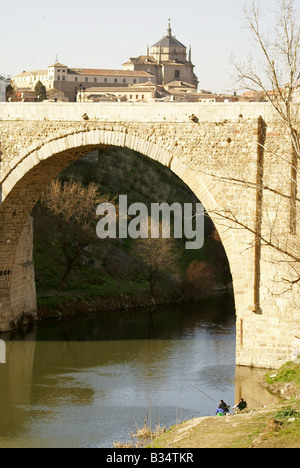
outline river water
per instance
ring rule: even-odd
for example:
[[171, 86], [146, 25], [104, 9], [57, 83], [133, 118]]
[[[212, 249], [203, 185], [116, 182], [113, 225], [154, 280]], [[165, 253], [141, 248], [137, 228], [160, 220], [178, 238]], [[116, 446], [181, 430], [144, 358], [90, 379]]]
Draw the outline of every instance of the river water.
[[191, 418], [215, 414], [217, 403], [221, 398], [231, 405], [243, 395], [254, 408], [269, 403], [271, 398], [257, 383], [264, 371], [235, 367], [235, 312], [231, 295], [219, 295], [198, 303], [165, 306], [150, 310], [127, 311], [126, 316], [109, 318], [97, 315], [39, 323], [34, 329], [13, 335], [2, 334], [0, 338], [6, 342], [6, 364], [0, 364], [0, 447], [112, 447], [115, 441], [125, 442], [130, 440], [130, 435], [142, 427], [147, 416], [147, 423], [154, 429], [157, 424], [169, 427], [177, 422]]

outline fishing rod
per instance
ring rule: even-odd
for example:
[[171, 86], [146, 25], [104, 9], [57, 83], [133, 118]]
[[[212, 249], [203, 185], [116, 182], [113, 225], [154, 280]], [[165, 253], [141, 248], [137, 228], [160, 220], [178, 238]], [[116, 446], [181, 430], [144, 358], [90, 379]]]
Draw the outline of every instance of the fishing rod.
[[[206, 393], [194, 385], [190, 380], [186, 379], [189, 384], [202, 394], [208, 398], [212, 401], [215, 402], [215, 400], [213, 399]], [[252, 398], [253, 397], [248, 396], [248, 400], [249, 399], [256, 403], [257, 405], [262, 406], [264, 405], [262, 405]], [[230, 406], [227, 407], [230, 408]]]
[[215, 402], [215, 400], [213, 399], [207, 394], [194, 385], [192, 382], [187, 379], [187, 382], [202, 394], [204, 395], [212, 401]]

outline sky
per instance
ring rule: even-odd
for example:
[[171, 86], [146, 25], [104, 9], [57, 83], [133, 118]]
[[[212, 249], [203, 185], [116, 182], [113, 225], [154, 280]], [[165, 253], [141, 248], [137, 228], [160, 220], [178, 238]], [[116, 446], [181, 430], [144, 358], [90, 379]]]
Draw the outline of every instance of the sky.
[[[2, 46], [0, 54], [0, 75], [13, 76], [27, 70], [45, 69], [54, 63], [57, 57], [60, 62], [70, 67], [113, 69], [122, 69], [122, 64], [130, 58], [146, 54], [148, 45], [152, 45], [162, 38], [166, 33], [169, 17], [171, 20], [172, 34], [186, 46], [192, 45], [192, 58], [199, 81], [199, 88], [216, 92], [227, 92], [235, 89], [235, 73], [231, 58], [245, 59], [253, 46], [243, 15], [244, 0], [153, 0], [149, 1], [135, 0], [114, 0], [110, 2], [106, 0], [52, 0], [48, 2], [37, 0], [15, 0], [11, 2], [0, 0], [0, 5]], [[263, 18], [264, 25], [271, 27], [269, 20], [271, 16], [266, 13]], [[274, 0], [263, 0], [264, 6], [274, 5]], [[296, 6], [300, 6], [300, 0], [296, 0]]]

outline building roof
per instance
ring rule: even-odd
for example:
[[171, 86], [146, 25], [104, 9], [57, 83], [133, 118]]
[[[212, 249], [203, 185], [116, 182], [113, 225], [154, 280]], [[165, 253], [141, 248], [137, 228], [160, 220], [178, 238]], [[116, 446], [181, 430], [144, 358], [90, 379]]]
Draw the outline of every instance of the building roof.
[[57, 62], [55, 64], [51, 65], [48, 66], [48, 68], [60, 67], [63, 68], [68, 68], [67, 66], [61, 63]]
[[142, 55], [141, 56], [134, 58], [130, 58], [128, 62], [127, 62], [122, 65], [134, 64], [153, 65], [157, 65], [157, 61], [153, 58], [155, 57]]
[[119, 70], [99, 69], [84, 69], [82, 68], [78, 69], [72, 68], [71, 71], [76, 73], [79, 74], [85, 75], [100, 76], [116, 76], [127, 77], [131, 76], [142, 77], [154, 77], [154, 75], [144, 71]]
[[26, 77], [34, 75], [38, 75], [41, 76], [48, 75], [48, 70], [35, 70], [31, 71], [24, 71], [18, 75], [13, 78]]
[[[147, 82], [139, 83], [138, 83], [134, 85], [135, 89], [136, 88], [141, 87], [155, 87], [155, 88], [159, 86], [150, 81]], [[133, 85], [129, 85], [129, 89], [131, 89], [133, 86]]]
[[35, 94], [34, 90], [33, 90], [30, 88], [25, 87], [23, 88], [19, 88], [15, 91], [18, 93], [22, 93], [27, 92]]
[[152, 91], [149, 87], [145, 86], [132, 86], [128, 87], [124, 86], [125, 87], [118, 86], [120, 87], [110, 87], [112, 88], [106, 87], [94, 87], [88, 88], [84, 91], [86, 95], [93, 94], [105, 93], [106, 94], [120, 92], [124, 92], [128, 93], [133, 92], [131, 93], [138, 92], [148, 92]]
[[[114, 76], [127, 77], [132, 76], [137, 77], [152, 78], [155, 76], [145, 71], [118, 70], [98, 69], [85, 69], [81, 68], [76, 69], [72, 68], [73, 69], [68, 69], [68, 73], [75, 74], [97, 76]], [[35, 75], [40, 76], [48, 76], [48, 69], [46, 70], [42, 70], [24, 71], [18, 75], [13, 78], [27, 77]]]
[[172, 48], [176, 47], [185, 48], [186, 50], [186, 46], [184, 45], [173, 36], [166, 36], [162, 38], [162, 39], [152, 46], [153, 48], [156, 47]]
[[168, 88], [187, 88], [196, 89], [196, 86], [190, 83], [179, 81], [172, 81], [165, 86]]
[[176, 47], [185, 48], [186, 50], [186, 46], [184, 46], [181, 42], [177, 40], [175, 36], [172, 35], [172, 31], [170, 23], [170, 19], [167, 31], [167, 35], [162, 38], [162, 39], [152, 46], [153, 47], [157, 47], [172, 48]]

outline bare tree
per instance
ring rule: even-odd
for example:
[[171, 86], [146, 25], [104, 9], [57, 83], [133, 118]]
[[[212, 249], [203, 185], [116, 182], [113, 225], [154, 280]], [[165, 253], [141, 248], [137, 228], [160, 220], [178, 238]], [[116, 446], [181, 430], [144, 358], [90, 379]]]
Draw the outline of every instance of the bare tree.
[[56, 236], [53, 240], [62, 252], [66, 260], [66, 267], [62, 277], [62, 286], [64, 286], [77, 259], [84, 250], [96, 237], [95, 225], [97, 220], [96, 215], [96, 205], [110, 201], [108, 195], [100, 195], [98, 186], [92, 183], [86, 187], [78, 182], [63, 183], [55, 179], [45, 192], [42, 198], [42, 203], [55, 215], [57, 222]]
[[197, 299], [201, 298], [204, 292], [212, 291], [215, 280], [214, 270], [213, 266], [205, 261], [200, 262], [194, 259], [188, 266], [185, 274], [184, 287], [184, 292], [186, 296], [190, 298]]
[[[241, 88], [262, 92], [278, 120], [284, 124], [285, 134], [289, 136], [290, 150], [285, 153], [269, 147], [265, 123], [261, 116], [258, 121], [257, 156], [256, 181], [228, 176], [222, 176], [208, 175], [218, 178], [221, 182], [249, 188], [256, 190], [256, 208], [255, 219], [251, 225], [229, 208], [208, 213], [218, 219], [218, 223], [228, 228], [245, 230], [252, 234], [253, 243], [244, 248], [255, 249], [255, 275], [256, 289], [259, 295], [259, 283], [261, 250], [266, 247], [275, 251], [274, 260], [276, 264], [284, 263], [287, 267], [285, 276], [281, 278], [280, 282], [287, 285], [287, 289], [300, 282], [300, 252], [299, 239], [297, 235], [297, 218], [299, 218], [299, 202], [297, 184], [299, 169], [300, 148], [299, 137], [299, 106], [296, 102], [300, 83], [300, 34], [299, 15], [295, 8], [295, 0], [275, 0], [277, 10], [272, 12], [276, 25], [269, 34], [262, 27], [262, 11], [259, 1], [252, 0], [244, 8], [246, 22], [262, 59], [254, 59], [251, 55], [244, 63], [233, 59], [238, 81]], [[283, 190], [270, 186], [265, 180], [264, 175], [265, 153], [280, 164], [292, 168], [283, 184], [291, 189]], [[285, 228], [278, 230], [275, 223], [282, 214], [280, 204], [281, 200], [289, 205], [289, 222]], [[264, 200], [266, 193], [274, 195], [277, 201], [277, 206], [273, 206], [273, 213], [269, 215], [268, 210], [264, 205]], [[259, 297], [254, 300], [259, 304]], [[282, 295], [282, 287], [278, 293]]]
[[300, 142], [297, 127], [299, 120], [299, 106], [295, 106], [295, 96], [300, 84], [300, 35], [299, 14], [296, 10], [294, 0], [276, 0], [276, 11], [272, 12], [275, 17], [276, 25], [270, 34], [262, 30], [261, 23], [262, 16], [260, 2], [252, 0], [249, 6], [245, 5], [244, 12], [247, 25], [261, 55], [261, 61], [254, 61], [251, 54], [246, 63], [240, 63], [234, 59], [234, 65], [237, 72], [238, 83], [245, 89], [262, 91], [278, 117], [285, 125], [291, 140], [291, 157], [289, 162], [291, 166], [290, 199], [290, 232], [295, 236], [297, 227], [296, 223], [297, 183], [299, 170]]
[[149, 218], [149, 233], [148, 238], [141, 238], [137, 240], [134, 246], [134, 254], [145, 267], [147, 276], [150, 284], [150, 291], [151, 295], [155, 296], [155, 289], [159, 280], [165, 278], [170, 278], [175, 276], [178, 259], [178, 254], [176, 250], [175, 241], [171, 238], [162, 238], [162, 231], [160, 223], [160, 238], [152, 238], [150, 230], [151, 222], [151, 218]]

